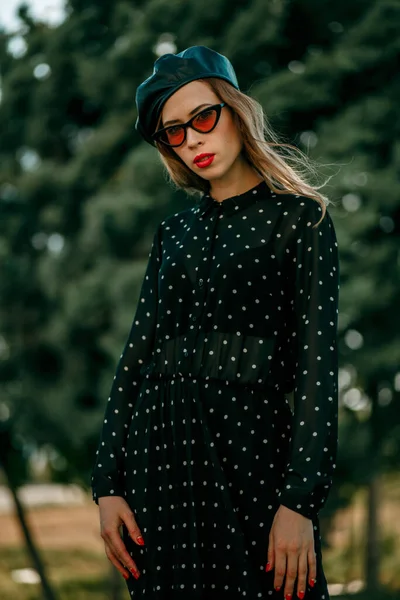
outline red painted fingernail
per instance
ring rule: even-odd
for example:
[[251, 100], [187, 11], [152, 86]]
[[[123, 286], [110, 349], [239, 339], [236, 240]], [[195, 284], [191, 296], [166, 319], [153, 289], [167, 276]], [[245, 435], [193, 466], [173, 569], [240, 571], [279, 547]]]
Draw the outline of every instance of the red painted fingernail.
[[122, 575], [126, 581], [129, 577], [129, 574], [125, 573], [122, 573]]
[[291, 600], [292, 596], [292, 594], [287, 594], [285, 597], [286, 600]]
[[316, 580], [314, 579], [310, 579], [310, 586], [313, 587], [314, 587]]
[[269, 562], [268, 561], [265, 569], [267, 572], [271, 569], [271, 566]]
[[280, 587], [275, 587], [276, 592], [277, 591], [280, 591], [281, 587], [279, 586]]
[[299, 600], [303, 600], [305, 593], [304, 591], [300, 591], [298, 594], [298, 597], [301, 599]]
[[144, 545], [144, 540], [142, 536], [140, 536], [137, 538], [137, 542], [141, 545]]
[[133, 574], [136, 579], [138, 579], [139, 575], [139, 572], [135, 571], [134, 568], [131, 568], [129, 569], [132, 574]]

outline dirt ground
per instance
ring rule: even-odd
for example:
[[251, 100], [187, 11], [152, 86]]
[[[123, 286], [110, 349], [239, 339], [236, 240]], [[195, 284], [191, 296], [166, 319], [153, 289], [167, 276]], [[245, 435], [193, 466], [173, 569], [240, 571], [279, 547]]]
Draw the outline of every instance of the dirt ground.
[[[76, 548], [103, 553], [104, 543], [100, 536], [99, 513], [98, 506], [92, 501], [88, 500], [87, 504], [80, 506], [57, 507], [51, 506], [38, 507], [29, 509], [27, 516], [28, 521], [37, 544], [41, 547], [63, 549]], [[18, 523], [13, 514], [0, 514], [0, 546], [19, 546], [24, 544], [23, 536]]]

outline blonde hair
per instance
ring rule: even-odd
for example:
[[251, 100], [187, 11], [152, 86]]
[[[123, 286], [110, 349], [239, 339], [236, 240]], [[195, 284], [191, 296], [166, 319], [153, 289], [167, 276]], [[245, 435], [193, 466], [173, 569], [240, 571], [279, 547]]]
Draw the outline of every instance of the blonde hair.
[[[258, 101], [233, 87], [230, 83], [220, 78], [210, 77], [199, 81], [207, 83], [217, 96], [230, 107], [233, 119], [241, 135], [243, 142], [242, 154], [245, 159], [263, 178], [273, 192], [279, 194], [292, 193], [298, 195], [307, 196], [317, 201], [322, 206], [322, 218], [313, 227], [317, 227], [325, 216], [326, 206], [332, 202], [329, 198], [318, 191], [327, 183], [332, 176], [320, 185], [312, 185], [305, 180], [309, 174], [317, 175], [319, 166], [298, 148], [290, 144], [281, 142], [269, 123], [261, 105]], [[159, 151], [160, 158], [169, 176], [169, 181], [178, 188], [183, 189], [190, 195], [209, 193], [209, 182], [197, 175], [187, 167], [174, 150], [156, 141], [156, 146]], [[160, 114], [157, 124], [156, 131], [162, 126], [162, 118]]]

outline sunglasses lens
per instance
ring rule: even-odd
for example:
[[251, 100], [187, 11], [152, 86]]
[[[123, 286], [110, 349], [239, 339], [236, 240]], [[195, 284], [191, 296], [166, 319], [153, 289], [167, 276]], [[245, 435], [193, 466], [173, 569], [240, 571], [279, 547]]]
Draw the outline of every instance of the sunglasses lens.
[[177, 126], [175, 127], [171, 127], [167, 129], [164, 133], [162, 137], [165, 142], [171, 145], [179, 145], [183, 142], [184, 138], [184, 128]]
[[199, 131], [203, 132], [207, 132], [211, 130], [214, 126], [216, 121], [217, 115], [217, 110], [213, 109], [203, 111], [194, 119], [193, 124], [195, 128]]

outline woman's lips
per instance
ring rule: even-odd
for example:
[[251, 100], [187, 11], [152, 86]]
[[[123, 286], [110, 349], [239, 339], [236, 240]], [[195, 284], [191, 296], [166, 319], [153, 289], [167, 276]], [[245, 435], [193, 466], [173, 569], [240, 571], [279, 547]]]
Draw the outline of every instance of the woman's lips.
[[213, 162], [215, 155], [212, 155], [208, 158], [206, 158], [195, 162], [194, 164], [198, 167], [203, 168], [209, 166]]

